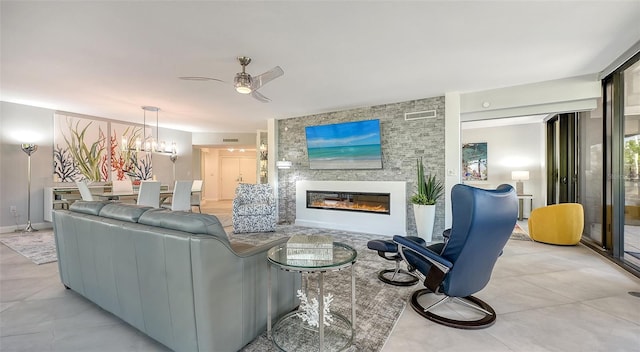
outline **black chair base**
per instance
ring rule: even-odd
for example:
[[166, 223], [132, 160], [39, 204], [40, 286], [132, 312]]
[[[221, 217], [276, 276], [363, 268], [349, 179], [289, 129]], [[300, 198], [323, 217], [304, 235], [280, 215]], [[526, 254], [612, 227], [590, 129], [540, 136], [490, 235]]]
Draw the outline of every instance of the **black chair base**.
[[485, 302], [475, 297], [471, 296], [460, 298], [455, 298], [465, 301], [464, 303], [468, 304], [479, 311], [482, 310], [491, 314], [485, 314], [482, 318], [475, 320], [457, 320], [441, 316], [425, 310], [425, 308], [418, 302], [418, 298], [425, 294], [432, 293], [432, 291], [428, 289], [422, 289], [414, 292], [411, 298], [411, 305], [414, 310], [423, 317], [436, 323], [455, 328], [464, 329], [479, 329], [486, 328], [494, 324], [496, 319], [496, 314], [492, 307]]
[[[397, 245], [391, 240], [370, 240], [367, 245], [368, 249], [376, 250], [379, 256], [386, 260], [393, 261], [395, 264], [395, 269], [386, 269], [379, 272], [378, 275], [379, 280], [385, 283], [396, 286], [411, 286], [417, 283], [420, 279], [410, 270], [400, 269], [400, 263], [403, 260], [398, 251]], [[423, 245], [427, 244], [421, 237], [409, 236], [407, 237]]]
[[378, 279], [384, 283], [396, 286], [410, 286], [414, 285], [418, 282], [418, 278], [413, 274], [403, 269], [398, 270], [398, 272], [394, 269], [388, 269], [378, 272]]

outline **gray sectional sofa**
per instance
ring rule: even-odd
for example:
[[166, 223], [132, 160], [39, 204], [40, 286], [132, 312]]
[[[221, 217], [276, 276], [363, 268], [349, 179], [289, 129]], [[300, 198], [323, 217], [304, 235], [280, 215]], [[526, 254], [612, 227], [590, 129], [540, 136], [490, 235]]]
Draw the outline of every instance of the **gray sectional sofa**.
[[[238, 351], [266, 329], [268, 268], [266, 253], [271, 246], [283, 242], [286, 238], [258, 246], [234, 247], [216, 217], [211, 215], [172, 211], [119, 203], [77, 201], [67, 210], [55, 210], [53, 221], [58, 254], [59, 273], [63, 284], [173, 350], [178, 351]], [[274, 317], [293, 309], [298, 303], [294, 292], [300, 287], [300, 275], [272, 268]]]

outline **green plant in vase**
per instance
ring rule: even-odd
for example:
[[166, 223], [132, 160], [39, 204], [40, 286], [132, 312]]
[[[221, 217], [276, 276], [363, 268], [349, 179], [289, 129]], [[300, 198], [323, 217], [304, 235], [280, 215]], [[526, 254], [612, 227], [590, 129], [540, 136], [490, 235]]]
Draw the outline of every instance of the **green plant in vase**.
[[421, 157], [417, 161], [417, 192], [411, 197], [411, 201], [413, 204], [424, 205], [435, 205], [437, 201], [444, 193], [444, 186], [441, 181], [439, 181], [435, 175], [430, 174], [425, 177], [424, 166]]
[[431, 242], [433, 227], [435, 220], [435, 206], [438, 199], [444, 194], [444, 186], [442, 182], [438, 180], [436, 176], [431, 174], [425, 176], [422, 158], [417, 159], [417, 191], [410, 199], [414, 206], [414, 213], [418, 235], [423, 238], [428, 242]]

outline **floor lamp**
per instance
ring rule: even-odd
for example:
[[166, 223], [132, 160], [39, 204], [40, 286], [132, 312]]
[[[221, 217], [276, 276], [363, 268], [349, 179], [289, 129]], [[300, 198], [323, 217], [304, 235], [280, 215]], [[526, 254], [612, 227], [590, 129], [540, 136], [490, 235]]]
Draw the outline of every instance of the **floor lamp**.
[[[284, 199], [285, 207], [285, 219], [284, 224], [289, 224], [288, 217], [288, 174], [285, 179], [285, 195]], [[287, 161], [284, 159], [276, 162], [276, 167], [280, 170], [286, 170], [290, 169], [292, 165], [292, 161]]]
[[31, 184], [31, 155], [37, 151], [38, 146], [34, 144], [21, 144], [21, 148], [28, 156], [28, 196], [27, 219], [27, 224], [25, 229], [20, 232], [33, 232], [37, 230], [32, 227], [30, 217], [30, 202], [31, 196], [30, 192]]

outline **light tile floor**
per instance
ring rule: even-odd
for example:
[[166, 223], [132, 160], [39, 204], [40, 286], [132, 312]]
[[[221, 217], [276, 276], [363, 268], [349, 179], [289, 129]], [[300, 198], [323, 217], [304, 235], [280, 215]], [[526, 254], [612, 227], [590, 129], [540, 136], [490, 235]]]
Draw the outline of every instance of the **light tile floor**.
[[[217, 215], [231, 215], [232, 204], [232, 200], [223, 200], [219, 201], [203, 201], [201, 204], [201, 209], [202, 213], [212, 214]], [[194, 208], [193, 211], [197, 211], [197, 208]]]
[[498, 260], [490, 282], [485, 289], [475, 295], [491, 304], [498, 314], [497, 322], [489, 328], [474, 331], [453, 329], [435, 324], [421, 317], [408, 304], [382, 351], [640, 351], [640, 297], [633, 296], [628, 292], [640, 292], [640, 280], [584, 246], [554, 246], [528, 241], [511, 240], [507, 244], [503, 256]]
[[[422, 318], [407, 305], [382, 351], [638, 351], [640, 344], [640, 298], [632, 296], [628, 292], [640, 292], [640, 280], [583, 246], [567, 247], [553, 246], [527, 241], [510, 240], [495, 268], [491, 281], [477, 296], [491, 304], [498, 313], [497, 322], [490, 328], [479, 330], [459, 330], [438, 325]], [[61, 285], [56, 262], [37, 266], [4, 245], [0, 245], [0, 351], [167, 351], [164, 347]]]

